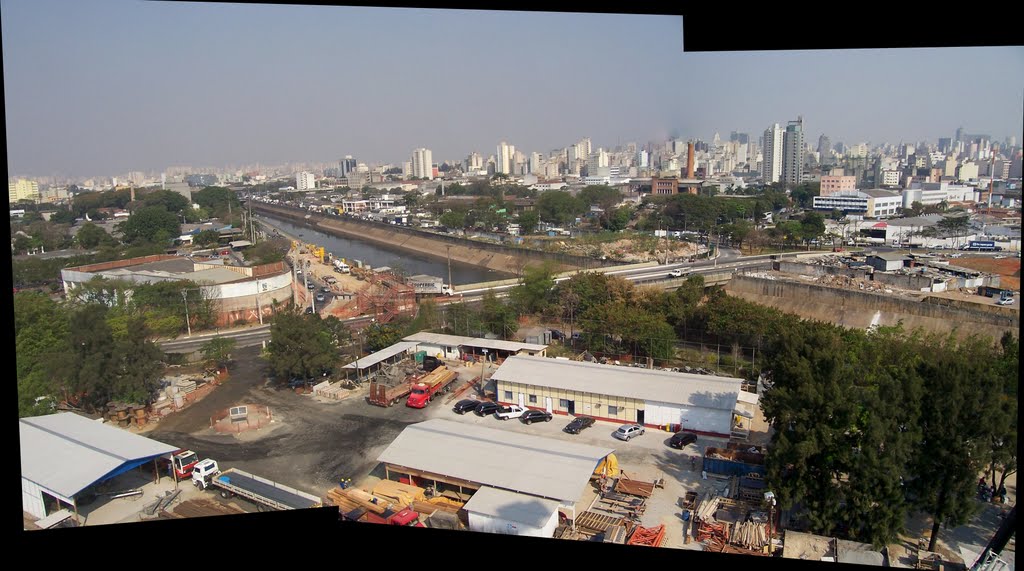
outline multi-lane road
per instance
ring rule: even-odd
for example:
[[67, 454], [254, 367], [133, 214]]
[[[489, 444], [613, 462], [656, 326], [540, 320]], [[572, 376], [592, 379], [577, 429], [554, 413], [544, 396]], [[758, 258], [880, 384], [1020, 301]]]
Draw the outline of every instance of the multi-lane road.
[[[681, 270], [684, 277], [694, 274], [712, 274], [770, 267], [771, 257], [767, 255], [753, 256], [741, 256], [738, 251], [723, 249], [720, 257], [715, 259], [635, 268], [620, 269], [610, 268], [592, 270], [618, 276], [635, 283], [652, 284], [677, 279], [670, 276], [670, 272], [677, 269]], [[165, 341], [159, 343], [163, 351], [171, 353], [190, 353], [198, 350], [211, 339], [217, 337], [235, 338], [238, 348], [259, 345], [270, 339], [270, 325], [260, 325], [193, 335]], [[439, 305], [446, 305], [452, 303], [479, 301], [488, 290], [494, 291], [498, 297], [504, 297], [515, 284], [488, 287], [461, 289], [452, 297], [437, 300]], [[373, 322], [373, 316], [361, 316], [345, 320], [351, 329], [361, 329]], [[555, 279], [556, 283], [569, 279], [567, 274]], [[787, 257], [795, 255], [786, 253]]]

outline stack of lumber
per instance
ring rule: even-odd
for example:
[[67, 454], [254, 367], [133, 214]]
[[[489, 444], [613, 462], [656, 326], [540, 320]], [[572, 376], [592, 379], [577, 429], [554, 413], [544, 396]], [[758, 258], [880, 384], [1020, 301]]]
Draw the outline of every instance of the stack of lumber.
[[466, 503], [457, 500], [442, 496], [436, 496], [426, 501], [433, 504], [450, 507], [456, 509], [461, 509]]
[[655, 487], [655, 483], [632, 480], [625, 477], [620, 477], [617, 482], [614, 488], [616, 492], [637, 496], [644, 498], [650, 498]]
[[381, 480], [372, 488], [372, 493], [377, 496], [386, 499], [399, 506], [406, 506], [410, 505], [415, 501], [426, 501], [425, 490], [422, 488], [389, 480]]
[[718, 509], [721, 499], [719, 496], [709, 497], [706, 496], [703, 501], [701, 501], [696, 510], [694, 516], [697, 521], [704, 522], [714, 521], [714, 515]]
[[359, 508], [378, 514], [385, 512], [391, 506], [391, 502], [385, 499], [373, 495], [363, 490], [355, 489], [343, 489], [336, 487], [327, 493], [325, 500], [326, 504], [334, 505], [339, 507], [341, 512], [346, 513]]
[[429, 501], [414, 501], [410, 507], [415, 511], [422, 514], [429, 515], [434, 513], [439, 510], [455, 514], [461, 509], [461, 505], [457, 506], [447, 503], [435, 502], [436, 498]]
[[739, 545], [748, 549], [759, 551], [763, 550], [764, 546], [769, 544], [768, 532], [765, 524], [754, 522], [736, 522], [733, 526], [730, 536], [730, 542], [735, 545]]
[[665, 535], [665, 525], [661, 525], [651, 528], [637, 527], [627, 542], [628, 545], [635, 545], [657, 547], [661, 545]]

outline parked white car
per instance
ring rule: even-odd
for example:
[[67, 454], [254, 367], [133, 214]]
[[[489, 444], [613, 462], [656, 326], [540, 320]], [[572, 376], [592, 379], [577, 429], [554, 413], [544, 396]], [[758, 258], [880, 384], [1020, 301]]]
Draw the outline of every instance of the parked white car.
[[518, 418], [526, 411], [525, 407], [518, 405], [510, 405], [498, 409], [494, 414], [495, 417], [501, 420], [505, 420]]
[[645, 431], [644, 427], [638, 424], [633, 424], [631, 425], [625, 425], [618, 428], [613, 434], [614, 437], [624, 441], [628, 441], [632, 438], [639, 435], [643, 435]]

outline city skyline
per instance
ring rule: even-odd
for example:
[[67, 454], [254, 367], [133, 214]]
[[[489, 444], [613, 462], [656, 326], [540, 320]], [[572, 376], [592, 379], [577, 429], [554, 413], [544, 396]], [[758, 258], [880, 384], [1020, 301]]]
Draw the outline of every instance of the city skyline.
[[[333, 6], [145, 3], [121, 1], [78, 3], [56, 0], [26, 3], [3, 0], [2, 6], [9, 173], [25, 176], [83, 176], [132, 171], [158, 171], [172, 165], [279, 164], [297, 162], [334, 162], [348, 154], [363, 162], [403, 164], [417, 147], [430, 149], [437, 160], [460, 159], [475, 151], [487, 159], [502, 141], [526, 154], [569, 146], [582, 137], [593, 139], [593, 149], [679, 137], [710, 140], [714, 133], [745, 132], [755, 139], [770, 125], [804, 117], [806, 142], [825, 134], [832, 142], [908, 142], [952, 137], [955, 130], [1022, 139], [1022, 105], [1024, 57], [1023, 48], [959, 48], [790, 52], [682, 53], [680, 17], [666, 16], [364, 8]], [[999, 82], [980, 99], [960, 81], [943, 81], [937, 69]], [[425, 53], [420, 65], [409, 65], [411, 53]], [[566, 52], [565, 45], [581, 46], [577, 53]]]

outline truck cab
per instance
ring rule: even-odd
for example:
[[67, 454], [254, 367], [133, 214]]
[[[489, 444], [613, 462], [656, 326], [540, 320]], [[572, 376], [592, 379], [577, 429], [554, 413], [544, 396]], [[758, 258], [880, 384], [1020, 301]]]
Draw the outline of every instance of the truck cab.
[[191, 477], [194, 467], [199, 461], [197, 454], [190, 450], [181, 449], [173, 454], [171, 460], [171, 466], [177, 479], [186, 479]]
[[212, 483], [213, 478], [217, 476], [220, 472], [218, 464], [215, 460], [209, 459], [205, 459], [194, 465], [192, 472], [192, 481], [195, 486], [203, 490], [207, 489]]
[[443, 295], [450, 296], [455, 294], [453, 287], [449, 284], [443, 284], [441, 287], [441, 291]]

